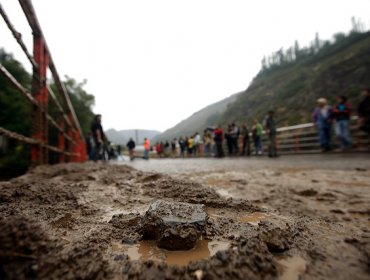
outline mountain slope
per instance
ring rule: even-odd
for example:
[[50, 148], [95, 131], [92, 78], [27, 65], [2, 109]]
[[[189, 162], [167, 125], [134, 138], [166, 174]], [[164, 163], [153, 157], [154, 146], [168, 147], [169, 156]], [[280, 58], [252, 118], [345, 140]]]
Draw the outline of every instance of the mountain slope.
[[308, 49], [298, 58], [293, 61], [283, 63], [261, 71], [253, 81], [246, 91], [239, 95], [236, 101], [228, 107], [221, 117], [221, 123], [226, 124], [234, 121], [251, 123], [254, 117], [261, 121], [269, 109], [275, 109], [278, 126], [291, 125], [310, 121], [312, 111], [318, 97], [326, 97], [330, 104], [334, 104], [337, 95], [344, 95], [349, 97], [349, 101], [355, 108], [361, 98], [360, 93], [363, 88], [370, 86], [370, 32], [364, 33], [352, 33], [333, 43], [326, 42], [319, 50], [310, 54]]
[[227, 106], [235, 101], [240, 93], [236, 93], [227, 98], [208, 106], [201, 110], [195, 113], [175, 126], [167, 130], [161, 134], [157, 136], [152, 139], [153, 142], [166, 140], [170, 140], [176, 137], [177, 138], [181, 136], [188, 136], [192, 135], [197, 131], [202, 132], [204, 128], [208, 125], [217, 125], [218, 121], [222, 114], [227, 108]]
[[[150, 139], [161, 133], [159, 131], [151, 130], [124, 130], [118, 131], [114, 129], [108, 129], [108, 130], [104, 132], [106, 133], [108, 140], [116, 144], [125, 145], [131, 137], [135, 140], [133, 141], [139, 142], [136, 144], [141, 144], [144, 142], [144, 138], [148, 138]], [[135, 138], [137, 137], [138, 139]]]

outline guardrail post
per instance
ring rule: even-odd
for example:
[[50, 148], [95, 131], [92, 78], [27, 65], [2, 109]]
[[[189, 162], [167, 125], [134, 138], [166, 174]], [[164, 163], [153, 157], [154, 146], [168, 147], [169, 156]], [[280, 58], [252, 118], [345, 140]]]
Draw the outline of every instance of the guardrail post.
[[41, 143], [37, 145], [33, 145], [32, 150], [32, 161], [34, 165], [48, 163], [48, 153], [46, 149], [43, 145], [48, 143], [48, 124], [47, 120], [48, 100], [48, 92], [46, 84], [46, 70], [48, 63], [48, 56], [46, 52], [44, 40], [40, 34], [34, 33], [33, 37], [34, 45], [34, 59], [38, 67], [33, 67], [33, 73], [32, 92], [39, 105], [33, 107], [33, 122], [32, 133], [33, 137]]
[[[69, 137], [71, 140], [69, 141], [68, 150], [69, 153], [73, 153], [73, 148], [74, 144], [73, 141], [75, 141], [73, 130], [72, 126], [69, 125], [68, 124], [68, 129], [67, 133]], [[73, 119], [71, 113], [68, 113], [68, 118], [70, 121], [71, 125], [73, 124]], [[71, 156], [68, 156], [68, 162], [73, 162], [73, 156], [69, 155]]]

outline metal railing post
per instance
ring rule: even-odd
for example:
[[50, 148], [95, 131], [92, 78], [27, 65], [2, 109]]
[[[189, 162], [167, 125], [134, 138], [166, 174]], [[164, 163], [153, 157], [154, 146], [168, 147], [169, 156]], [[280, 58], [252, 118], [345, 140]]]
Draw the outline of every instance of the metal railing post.
[[[45, 139], [45, 127], [47, 127], [47, 122], [45, 112], [45, 101], [46, 99], [44, 90], [46, 83], [45, 53], [44, 42], [42, 37], [40, 34], [34, 33], [33, 38], [34, 49], [33, 50], [35, 62], [36, 62], [38, 67], [33, 67], [33, 72], [32, 93], [34, 97], [38, 103], [38, 106], [33, 106], [32, 119], [32, 134], [33, 138], [43, 143]], [[43, 145], [37, 144], [32, 146], [32, 163], [35, 165], [42, 164], [46, 163], [47, 156], [45, 154], [46, 152]]]

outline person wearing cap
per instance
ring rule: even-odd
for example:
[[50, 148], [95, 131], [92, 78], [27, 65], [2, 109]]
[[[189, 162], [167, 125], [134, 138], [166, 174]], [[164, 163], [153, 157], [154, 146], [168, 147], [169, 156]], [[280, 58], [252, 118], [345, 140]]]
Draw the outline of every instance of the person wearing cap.
[[317, 106], [314, 111], [312, 115], [313, 122], [315, 127], [317, 128], [319, 137], [320, 145], [323, 151], [325, 152], [331, 150], [331, 132], [333, 117], [333, 112], [331, 106], [327, 105], [327, 100], [324, 98], [319, 98], [317, 101]]

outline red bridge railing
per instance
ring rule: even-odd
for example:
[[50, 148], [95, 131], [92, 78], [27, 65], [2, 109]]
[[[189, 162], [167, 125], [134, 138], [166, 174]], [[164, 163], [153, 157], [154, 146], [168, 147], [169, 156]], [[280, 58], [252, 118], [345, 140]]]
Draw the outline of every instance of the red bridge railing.
[[[33, 36], [33, 57], [29, 52], [26, 46], [22, 40], [21, 34], [15, 29], [0, 3], [0, 13], [6, 24], [14, 37], [27, 57], [33, 68], [32, 88], [31, 93], [16, 80], [12, 75], [4, 66], [0, 64], [0, 74], [14, 86], [32, 105], [32, 135], [28, 136], [22, 135], [4, 128], [0, 126], [0, 134], [13, 139], [32, 145], [31, 157], [33, 165], [45, 164], [49, 164], [49, 152], [58, 153], [58, 162], [83, 162], [87, 160], [86, 150], [86, 146], [81, 128], [68, 94], [66, 88], [60, 79], [35, 12], [30, 0], [19, 0], [20, 5], [26, 17], [31, 29]], [[58, 146], [49, 145], [49, 124], [58, 130]], [[57, 120], [50, 115], [48, 109], [49, 97], [58, 110], [59, 116]], [[47, 72], [48, 68], [50, 71], [57, 89], [55, 94], [47, 84]], [[62, 104], [58, 101], [61, 100]]]

